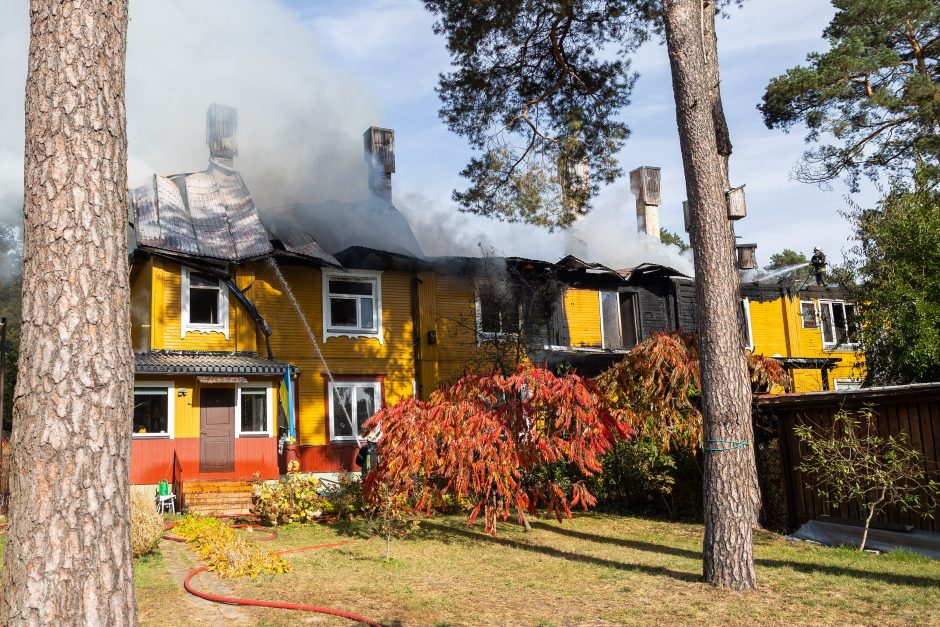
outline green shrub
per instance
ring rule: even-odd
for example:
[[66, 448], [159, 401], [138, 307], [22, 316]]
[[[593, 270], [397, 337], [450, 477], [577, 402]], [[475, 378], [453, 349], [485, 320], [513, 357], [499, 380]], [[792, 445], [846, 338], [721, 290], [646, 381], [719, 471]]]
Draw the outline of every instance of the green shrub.
[[135, 558], [150, 553], [156, 549], [164, 531], [164, 526], [162, 517], [157, 511], [154, 500], [137, 491], [131, 491], [131, 529], [132, 553]]
[[344, 471], [339, 474], [337, 482], [329, 488], [323, 496], [323, 512], [344, 520], [363, 514], [363, 504], [362, 483], [358, 476], [348, 471]]
[[286, 475], [274, 483], [260, 481], [254, 484], [254, 491], [252, 512], [260, 518], [262, 522], [272, 525], [313, 522], [323, 516], [325, 502], [318, 492], [321, 483], [314, 477], [296, 472], [298, 467], [295, 462], [291, 462]]

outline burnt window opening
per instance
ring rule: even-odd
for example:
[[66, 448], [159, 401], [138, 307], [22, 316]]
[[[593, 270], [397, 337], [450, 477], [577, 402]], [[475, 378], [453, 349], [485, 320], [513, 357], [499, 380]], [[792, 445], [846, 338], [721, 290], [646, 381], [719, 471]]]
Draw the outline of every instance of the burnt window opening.
[[220, 325], [220, 314], [221, 288], [218, 280], [206, 274], [195, 272], [189, 272], [189, 323], [197, 325]]
[[633, 347], [639, 342], [637, 295], [631, 292], [620, 293], [613, 291], [600, 291], [602, 336], [603, 348], [613, 350], [628, 349]]
[[269, 430], [268, 423], [267, 398], [267, 390], [263, 388], [242, 388], [240, 392], [241, 415], [240, 420], [240, 433], [248, 433], [267, 434]]
[[638, 344], [640, 339], [639, 324], [638, 294], [632, 293], [621, 293], [619, 296], [622, 347], [627, 349], [632, 348]]
[[835, 301], [820, 301], [820, 324], [822, 328], [823, 344], [825, 348], [832, 348], [845, 345], [852, 346], [857, 344], [859, 328], [854, 304]]
[[134, 388], [134, 400], [133, 433], [134, 437], [151, 437], [158, 436], [169, 437], [169, 387], [140, 387]]
[[483, 338], [492, 338], [509, 335], [518, 334], [521, 318], [518, 298], [509, 287], [501, 283], [486, 280], [476, 282], [477, 333]]
[[817, 315], [815, 302], [810, 301], [808, 302], [801, 302], [800, 306], [800, 310], [802, 322], [802, 328], [807, 329], [815, 329], [819, 328], [819, 319]]

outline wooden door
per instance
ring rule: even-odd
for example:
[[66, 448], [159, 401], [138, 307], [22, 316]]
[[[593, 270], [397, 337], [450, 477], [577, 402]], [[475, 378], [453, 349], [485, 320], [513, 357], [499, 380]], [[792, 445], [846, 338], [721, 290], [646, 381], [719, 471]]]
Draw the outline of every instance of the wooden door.
[[200, 428], [200, 472], [234, 472], [234, 450], [235, 390], [231, 388], [202, 388], [201, 393]]

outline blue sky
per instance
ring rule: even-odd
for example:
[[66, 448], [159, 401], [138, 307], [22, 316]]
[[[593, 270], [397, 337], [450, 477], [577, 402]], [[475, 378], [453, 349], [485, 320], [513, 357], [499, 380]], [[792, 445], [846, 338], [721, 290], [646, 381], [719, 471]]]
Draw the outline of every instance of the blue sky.
[[[845, 207], [846, 186], [837, 181], [829, 191], [791, 180], [791, 170], [805, 147], [800, 130], [788, 135], [765, 128], [756, 107], [770, 78], [803, 61], [807, 53], [824, 45], [820, 35], [835, 10], [821, 0], [791, 0], [785, 3], [751, 0], [718, 25], [723, 97], [735, 148], [731, 166], [733, 184], [745, 183], [750, 216], [736, 225], [741, 239], [758, 242], [760, 262], [765, 263], [769, 254], [786, 246], [809, 252], [817, 243], [832, 254], [845, 248], [850, 229], [838, 212]], [[450, 62], [442, 39], [431, 32], [432, 16], [415, 0], [364, 0], [349, 2], [310, 2], [291, 0], [310, 31], [319, 42], [328, 61], [364, 82], [382, 105], [384, 123], [397, 129], [398, 170], [394, 180], [397, 192], [417, 191], [450, 207], [449, 191], [463, 183], [457, 174], [470, 156], [464, 142], [444, 127], [437, 117], [436, 74], [447, 69]], [[625, 172], [639, 165], [662, 166], [664, 182], [663, 226], [682, 232], [681, 202], [685, 196], [666, 49], [654, 41], [644, 46], [634, 58], [634, 68], [641, 74], [630, 105], [623, 112], [634, 133], [618, 157]], [[634, 201], [625, 180], [607, 188], [596, 202], [599, 211], [611, 216], [621, 210], [630, 215]], [[858, 199], [868, 203], [875, 198], [870, 190]]]
[[[127, 104], [131, 186], [145, 182], [154, 171], [163, 174], [200, 169], [205, 166], [204, 111], [209, 102], [227, 102], [240, 108], [239, 166], [261, 206], [312, 196], [341, 197], [356, 185], [349, 177], [362, 177], [361, 132], [372, 123], [396, 129], [397, 161], [394, 188], [395, 201], [416, 225], [420, 241], [433, 253], [472, 253], [482, 240], [499, 252], [555, 259], [562, 253], [560, 239], [533, 228], [458, 214], [450, 199], [451, 190], [464, 185], [458, 174], [471, 155], [463, 140], [449, 132], [438, 119], [437, 74], [450, 66], [443, 40], [431, 32], [432, 19], [419, 0], [302, 1], [298, 0], [132, 0], [127, 69]], [[749, 216], [736, 224], [741, 239], [758, 243], [759, 263], [766, 263], [770, 254], [787, 246], [807, 252], [819, 244], [835, 260], [848, 245], [849, 227], [838, 212], [846, 207], [846, 187], [839, 181], [828, 191], [791, 180], [790, 173], [804, 148], [802, 134], [766, 130], [756, 108], [768, 79], [803, 61], [807, 52], [822, 47], [821, 34], [834, 9], [822, 0], [750, 1], [718, 24], [723, 97], [735, 148], [731, 164], [732, 184], [746, 184]], [[634, 57], [634, 68], [641, 74], [630, 105], [622, 113], [634, 132], [618, 157], [625, 172], [642, 164], [663, 168], [662, 225], [682, 232], [681, 202], [685, 196], [667, 57], [663, 46], [649, 42]], [[22, 198], [23, 94], [28, 38], [28, 0], [0, 2], [0, 159], [0, 219], [14, 219]], [[663, 261], [661, 251], [635, 236], [634, 200], [624, 179], [604, 189], [584, 227], [605, 243], [598, 260], [625, 265], [643, 261]], [[854, 200], [871, 206], [876, 195], [868, 188]]]

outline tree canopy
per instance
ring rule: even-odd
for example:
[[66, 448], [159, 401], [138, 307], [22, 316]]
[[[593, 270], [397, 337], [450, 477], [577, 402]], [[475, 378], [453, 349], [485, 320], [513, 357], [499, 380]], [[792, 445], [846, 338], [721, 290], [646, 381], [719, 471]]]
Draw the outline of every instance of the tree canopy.
[[798, 252], [788, 248], [786, 248], [781, 251], [770, 256], [770, 263], [763, 268], [769, 271], [787, 267], [802, 263], [809, 263], [809, 259], [802, 252]]
[[869, 376], [876, 384], [903, 384], [940, 380], [940, 245], [940, 190], [928, 184], [927, 177], [921, 174], [914, 185], [894, 188], [874, 210], [856, 210], [852, 217], [858, 242], [850, 268], [855, 274], [857, 299], [860, 306], [861, 330]]
[[[451, 130], [467, 138], [480, 155], [473, 157], [461, 174], [470, 180], [467, 190], [453, 192], [461, 210], [508, 220], [530, 222], [551, 228], [566, 226], [588, 211], [588, 202], [602, 184], [612, 183], [622, 172], [613, 157], [629, 135], [629, 127], [616, 116], [628, 103], [636, 79], [627, 57], [647, 38], [643, 3], [614, 0], [467, 2], [463, 0], [425, 0], [426, 7], [438, 17], [434, 32], [444, 35], [456, 70], [441, 76], [438, 92], [442, 100], [441, 116]], [[600, 54], [612, 48], [620, 54]]]
[[862, 174], [876, 179], [880, 173], [907, 174], [918, 158], [937, 169], [940, 152], [940, 7], [936, 0], [832, 0], [837, 12], [823, 34], [830, 50], [808, 54], [806, 65], [798, 66], [771, 80], [759, 107], [768, 128], [790, 129], [799, 122], [809, 127], [808, 141], [817, 144], [805, 152], [796, 176], [803, 181], [819, 183], [842, 177], [856, 190]]
[[665, 244], [678, 246], [681, 252], [683, 252], [690, 249], [690, 245], [680, 235], [665, 228], [660, 228], [660, 239]]

